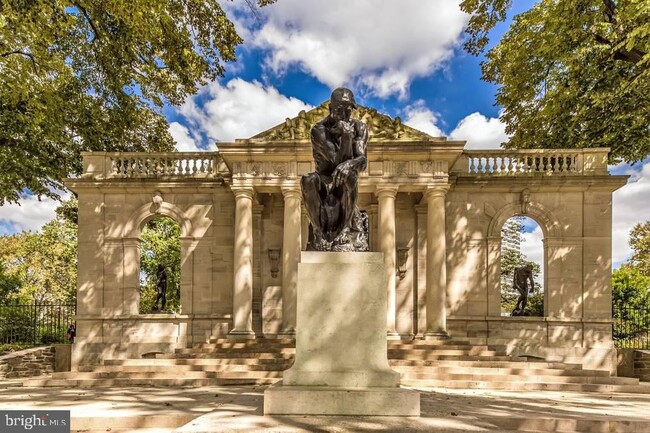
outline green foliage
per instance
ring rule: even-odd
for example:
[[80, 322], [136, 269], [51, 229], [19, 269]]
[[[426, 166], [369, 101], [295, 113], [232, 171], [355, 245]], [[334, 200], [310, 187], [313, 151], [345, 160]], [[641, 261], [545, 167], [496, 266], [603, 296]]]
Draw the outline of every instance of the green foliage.
[[140, 262], [141, 275], [140, 294], [140, 313], [150, 313], [156, 297], [155, 287], [157, 279], [157, 269], [159, 264], [165, 265], [167, 273], [167, 305], [165, 309], [180, 312], [180, 225], [170, 218], [161, 217], [148, 221], [143, 228], [141, 236], [142, 240]]
[[[23, 303], [27, 304], [36, 301], [40, 303], [74, 304], [76, 299], [77, 229], [77, 225], [58, 217], [43, 226], [41, 233], [23, 232], [10, 236], [0, 237], [0, 270], [4, 270], [0, 277], [0, 283], [5, 285], [0, 304]], [[73, 199], [65, 206], [73, 206], [77, 202]]]
[[500, 284], [501, 290], [501, 309], [502, 313], [511, 313], [515, 307], [519, 294], [513, 287], [513, 278], [515, 268], [526, 265], [532, 266], [533, 270], [533, 278], [535, 282], [535, 286], [533, 290], [533, 295], [529, 296], [526, 310], [533, 316], [544, 316], [543, 305], [543, 292], [539, 283], [541, 268], [539, 264], [529, 261], [524, 254], [521, 253], [521, 244], [523, 241], [523, 217], [516, 216], [507, 220], [502, 229], [501, 266]]
[[9, 344], [0, 344], [0, 356], [4, 355], [9, 353], [18, 351], [33, 347], [33, 345], [32, 344], [20, 343], [13, 343]]
[[650, 342], [647, 338], [650, 327], [650, 276], [645, 275], [634, 265], [626, 264], [612, 273], [613, 317], [615, 321], [614, 330], [614, 337], [619, 347], [650, 348]]
[[636, 267], [632, 265], [626, 264], [615, 270], [612, 274], [612, 298], [614, 305], [619, 305], [634, 308], [644, 308], [650, 310], [650, 276], [645, 275]]
[[[0, 203], [17, 201], [26, 187], [35, 194], [56, 197], [51, 188], [62, 188], [61, 180], [81, 171], [80, 151], [168, 151], [174, 148], [162, 110], [164, 102], [179, 104], [199, 86], [224, 74], [224, 62], [235, 60], [235, 47], [242, 42], [217, 0], [121, 0], [109, 1], [69, 0], [10, 0], [0, 2], [0, 150]], [[273, 1], [262, 0], [257, 3], [263, 5]]]
[[[513, 135], [506, 146], [510, 148], [579, 148], [608, 147], [612, 149], [611, 158], [632, 162], [641, 160], [650, 153], [650, 8], [645, 0], [540, 0], [529, 10], [516, 16], [511, 27], [498, 44], [486, 52], [487, 61], [482, 65], [483, 79], [499, 85], [495, 104], [505, 107], [500, 119], [506, 123], [506, 132]], [[463, 10], [471, 14], [466, 49], [475, 55], [485, 48], [488, 34], [497, 22], [503, 20], [511, 2], [507, 0], [465, 0], [460, 3]]]
[[635, 225], [630, 234], [629, 243], [633, 250], [633, 254], [630, 261], [643, 275], [650, 277], [650, 221], [649, 221]]

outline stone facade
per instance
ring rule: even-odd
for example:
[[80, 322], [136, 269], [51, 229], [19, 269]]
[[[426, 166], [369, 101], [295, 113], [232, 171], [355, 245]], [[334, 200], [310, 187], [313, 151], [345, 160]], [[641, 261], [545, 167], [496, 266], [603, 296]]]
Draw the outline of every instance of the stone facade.
[[[368, 148], [368, 167], [359, 180], [359, 207], [369, 215], [371, 251], [383, 253], [386, 274], [388, 338], [435, 338], [446, 334], [478, 343], [505, 345], [510, 353], [586, 363], [588, 367], [615, 371], [616, 357], [611, 334], [611, 193], [626, 183], [626, 177], [607, 174], [607, 149], [505, 151], [464, 151], [464, 142], [431, 137], [394, 122], [387, 133], [381, 131], [381, 122], [367, 119], [376, 123]], [[154, 352], [165, 352], [214, 337], [249, 338], [295, 336], [297, 270], [300, 251], [305, 249], [309, 225], [299, 197], [299, 176], [314, 170], [310, 144], [303, 134], [288, 129], [298, 118], [249, 139], [219, 144], [219, 153], [122, 154], [90, 153], [84, 155], [84, 175], [65, 184], [79, 195], [79, 263], [77, 337], [72, 356], [73, 366], [98, 362], [107, 357], [137, 357]], [[545, 317], [500, 317], [500, 229], [508, 218], [516, 215], [528, 215], [540, 225], [544, 234]], [[181, 226], [181, 312], [177, 314], [138, 314], [140, 234], [144, 222], [161, 215], [173, 218]], [[398, 248], [408, 252], [403, 279], [396, 274]], [[277, 264], [270, 261], [269, 249], [281, 249]]]

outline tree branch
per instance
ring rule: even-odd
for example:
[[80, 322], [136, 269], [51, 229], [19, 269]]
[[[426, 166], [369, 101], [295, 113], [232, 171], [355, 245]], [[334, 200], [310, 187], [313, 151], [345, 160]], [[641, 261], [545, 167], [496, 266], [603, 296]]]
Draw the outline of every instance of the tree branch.
[[22, 55], [28, 57], [31, 61], [34, 71], [36, 74], [38, 72], [37, 63], [33, 55], [30, 53], [19, 50], [14, 51], [0, 54], [0, 57], [7, 57], [11, 55], [17, 55], [15, 54]]
[[90, 15], [85, 7], [81, 5], [78, 1], [74, 0], [73, 3], [81, 12], [90, 26], [93, 32], [93, 38], [91, 42], [95, 42], [94, 41], [98, 36], [99, 38], [99, 32], [96, 26], [90, 16]]

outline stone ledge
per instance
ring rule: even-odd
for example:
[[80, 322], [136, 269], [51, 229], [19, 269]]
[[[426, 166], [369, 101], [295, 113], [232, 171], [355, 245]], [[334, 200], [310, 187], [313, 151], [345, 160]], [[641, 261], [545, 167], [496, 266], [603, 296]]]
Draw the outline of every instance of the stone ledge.
[[348, 415], [371, 416], [393, 416], [420, 417], [420, 393], [409, 389], [380, 387], [366, 388], [313, 387], [299, 386], [283, 386], [281, 382], [266, 389], [264, 393], [264, 415]]

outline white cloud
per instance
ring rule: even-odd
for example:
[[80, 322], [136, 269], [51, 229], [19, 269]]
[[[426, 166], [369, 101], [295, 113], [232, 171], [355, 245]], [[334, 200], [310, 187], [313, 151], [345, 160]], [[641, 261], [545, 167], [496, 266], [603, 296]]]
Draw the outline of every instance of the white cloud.
[[401, 99], [407, 96], [410, 82], [416, 77], [425, 76], [444, 65], [445, 61], [452, 57], [454, 48], [458, 46], [468, 17], [460, 11], [457, 1], [422, 2], [417, 0], [390, 1], [384, 0], [329, 0], [325, 3], [312, 0], [284, 0], [261, 10], [269, 19], [254, 36], [254, 45], [270, 51], [265, 63], [276, 73], [281, 73], [291, 66], [296, 65], [330, 87], [355, 84], [381, 97], [397, 94]]
[[[0, 234], [11, 234], [25, 230], [37, 231], [46, 223], [56, 217], [55, 209], [61, 204], [57, 201], [43, 197], [40, 202], [36, 196], [26, 196], [19, 201], [20, 204], [6, 204], [0, 207]], [[70, 193], [58, 191], [64, 200], [69, 199]]]
[[424, 101], [420, 100], [415, 103], [406, 107], [404, 111], [405, 113], [405, 118], [404, 123], [416, 129], [426, 133], [434, 137], [444, 136], [444, 134], [437, 124], [439, 120], [438, 115], [424, 105]]
[[[273, 87], [264, 87], [259, 81], [248, 82], [239, 78], [235, 78], [223, 86], [216, 81], [202, 88], [197, 95], [187, 100], [179, 109], [179, 113], [183, 115], [191, 125], [207, 135], [211, 141], [230, 141], [236, 138], [247, 138], [278, 124], [288, 117], [294, 117], [302, 110], [310, 110], [311, 106], [296, 98], [283, 96]], [[179, 137], [184, 137], [181, 129]]]
[[509, 138], [505, 131], [505, 125], [497, 118], [488, 118], [480, 113], [476, 112], [467, 116], [459, 122], [455, 129], [450, 134], [450, 139], [455, 140], [467, 140], [466, 149], [499, 149], [502, 142], [508, 141]]
[[628, 243], [629, 239], [629, 234], [634, 225], [638, 223], [643, 223], [650, 220], [650, 160], [646, 160], [641, 169], [636, 171], [625, 186], [614, 192], [613, 197], [612, 257], [613, 263], [617, 265], [629, 259], [632, 253], [632, 251]]
[[195, 140], [190, 135], [188, 128], [181, 124], [177, 122], [171, 122], [169, 126], [169, 131], [172, 137], [176, 142], [176, 150], [183, 152], [196, 152], [200, 151], [215, 150], [213, 149], [202, 149], [198, 147]]

